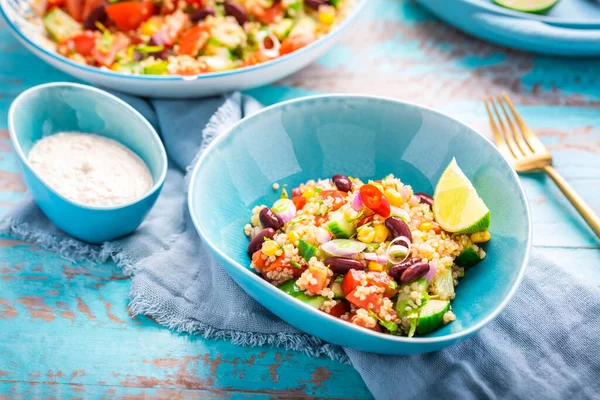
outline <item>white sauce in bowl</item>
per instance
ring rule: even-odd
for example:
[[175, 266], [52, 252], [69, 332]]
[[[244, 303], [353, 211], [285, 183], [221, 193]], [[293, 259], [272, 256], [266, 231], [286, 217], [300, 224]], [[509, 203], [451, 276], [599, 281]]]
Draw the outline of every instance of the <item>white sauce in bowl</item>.
[[143, 160], [129, 149], [115, 140], [93, 134], [74, 132], [61, 132], [43, 138], [35, 143], [28, 156], [30, 165], [46, 184], [65, 197], [77, 203], [85, 205], [103, 207], [115, 206], [131, 202], [144, 196], [153, 187], [153, 180], [149, 170]]

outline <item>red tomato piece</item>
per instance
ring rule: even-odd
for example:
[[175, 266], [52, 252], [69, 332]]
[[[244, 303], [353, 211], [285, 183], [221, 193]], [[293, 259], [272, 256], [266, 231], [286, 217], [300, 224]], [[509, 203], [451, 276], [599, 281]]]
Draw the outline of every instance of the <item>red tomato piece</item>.
[[307, 202], [306, 198], [305, 198], [301, 196], [295, 196], [291, 198], [297, 210], [301, 210], [306, 204]]
[[383, 297], [387, 297], [390, 298], [394, 296], [397, 290], [390, 286], [392, 282], [392, 278], [388, 274], [384, 272], [369, 272], [367, 275], [369, 280], [368, 286], [376, 286], [380, 287], [385, 288], [385, 292], [383, 293]]
[[328, 270], [325, 268], [320, 268], [310, 267], [309, 270], [312, 275], [317, 281], [316, 283], [310, 283], [305, 286], [307, 290], [309, 290], [314, 293], [318, 293], [325, 287], [328, 276]]
[[263, 269], [265, 264], [265, 260], [262, 259], [262, 252], [263, 251], [259, 250], [252, 255], [252, 262], [256, 267], [258, 271], [262, 273], [262, 269]]
[[349, 304], [345, 302], [340, 302], [330, 309], [330, 310], [329, 314], [337, 318], [339, 318], [344, 314], [350, 310]]
[[69, 51], [74, 51], [84, 56], [88, 56], [91, 55], [96, 46], [96, 38], [95, 34], [91, 31], [84, 31], [61, 42], [58, 46], [61, 47], [65, 46]]
[[186, 3], [192, 7], [201, 8], [204, 6], [204, 0], [185, 0]]
[[372, 221], [374, 217], [374, 214], [367, 216], [361, 219], [357, 225], [357, 227], [359, 227], [368, 223]]
[[365, 276], [365, 272], [353, 269], [351, 269], [345, 276], [342, 282], [342, 291], [345, 297], [352, 292], [353, 292], [356, 287], [360, 285], [361, 279]]
[[253, 6], [250, 12], [256, 19], [264, 24], [271, 24], [283, 18], [284, 14], [283, 8], [280, 2], [278, 2], [273, 4], [271, 8], [264, 8], [259, 5]]
[[387, 199], [379, 189], [375, 186], [370, 184], [365, 185], [361, 186], [360, 191], [361, 198], [364, 205], [373, 211], [385, 218], [389, 217], [391, 213], [390, 205]]
[[195, 58], [199, 51], [203, 48], [210, 36], [210, 28], [205, 25], [200, 25], [191, 28], [184, 33], [179, 43], [178, 55], [189, 55]]
[[[321, 198], [325, 199], [330, 197], [333, 198], [333, 202], [332, 207], [330, 211], [335, 211], [342, 207], [343, 206], [346, 194], [337, 190], [325, 190], [327, 191], [322, 191], [320, 194]], [[338, 199], [340, 199], [339, 203]]]
[[55, 7], [63, 7], [61, 6], [65, 5], [65, 0], [48, 0], [46, 5], [46, 9], [49, 10]]
[[316, 216], [315, 217], [315, 224], [316, 226], [320, 226], [324, 224], [328, 221], [328, 215], [322, 216], [318, 215]]
[[111, 20], [115, 23], [119, 30], [126, 32], [136, 29], [145, 21], [150, 17], [155, 14], [155, 7], [153, 1], [145, 1], [141, 2], [135, 1], [127, 1], [125, 2], [114, 3], [106, 6], [106, 11]]
[[381, 332], [381, 328], [380, 328], [379, 324], [377, 324], [373, 327], [367, 327], [364, 325], [364, 321], [362, 319], [358, 319], [356, 315], [355, 315], [351, 317], [350, 322], [357, 325], [367, 329], [372, 330], [377, 332]]
[[297, 50], [310, 44], [316, 40], [315, 35], [296, 35], [294, 36], [290, 36], [283, 40], [281, 44], [280, 51], [280, 55], [285, 55]]
[[73, 18], [78, 21], [82, 21], [82, 12], [84, 5], [85, 0], [65, 0], [65, 4], [67, 13]]
[[163, 41], [165, 46], [170, 47], [174, 45], [185, 29], [189, 22], [189, 16], [179, 9], [173, 13], [166, 16], [163, 28], [160, 30]]
[[372, 310], [377, 313], [381, 306], [382, 298], [379, 294], [373, 293], [366, 295], [364, 299], [357, 295], [355, 289], [346, 296], [346, 300], [355, 305], [356, 307], [365, 309]]

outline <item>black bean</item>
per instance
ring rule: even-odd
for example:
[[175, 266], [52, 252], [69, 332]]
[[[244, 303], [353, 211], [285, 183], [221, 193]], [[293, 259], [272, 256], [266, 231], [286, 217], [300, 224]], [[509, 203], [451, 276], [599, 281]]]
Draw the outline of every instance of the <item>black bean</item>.
[[98, 22], [103, 23], [107, 18], [107, 14], [105, 9], [107, 4], [101, 4], [94, 8], [89, 14], [84, 23], [84, 28], [87, 30], [95, 30], [99, 29], [96, 24]]
[[413, 282], [420, 278], [424, 276], [429, 272], [430, 268], [429, 262], [421, 261], [410, 266], [402, 273], [401, 278], [401, 283], [408, 283]]
[[211, 15], [215, 16], [215, 11], [213, 8], [209, 7], [205, 7], [205, 8], [200, 9], [190, 14], [189, 17], [191, 22], [198, 22], [205, 19], [207, 16]]
[[273, 213], [267, 206], [261, 210], [259, 214], [259, 218], [261, 223], [264, 228], [272, 228], [276, 230], [282, 227], [283, 223], [280, 218]]
[[348, 192], [352, 190], [352, 183], [348, 177], [344, 175], [339, 174], [335, 174], [334, 176], [333, 174], [332, 180], [336, 187], [339, 191]]
[[391, 233], [394, 239], [398, 237], [403, 236], [407, 238], [412, 244], [412, 236], [411, 231], [407, 224], [399, 217], [392, 216], [385, 220], [385, 225]]
[[422, 192], [418, 192], [420, 193], [415, 193], [415, 197], [416, 195], [419, 199], [421, 204], [422, 203], [427, 204], [431, 207], [433, 207], [433, 198], [429, 194]]
[[418, 258], [414, 258], [405, 261], [401, 263], [395, 265], [390, 268], [390, 274], [398, 283], [399, 281], [400, 283], [403, 272], [411, 266], [421, 261], [422, 260]]
[[304, 4], [308, 7], [315, 9], [319, 9], [320, 6], [326, 4], [326, 1], [324, 0], [304, 0]]
[[345, 274], [352, 269], [359, 270], [364, 270], [364, 265], [359, 261], [352, 259], [337, 257], [330, 257], [325, 261], [325, 265], [329, 266], [329, 267], [333, 272], [341, 274]]
[[241, 25], [248, 21], [248, 16], [245, 10], [239, 5], [230, 1], [225, 1], [224, 6], [226, 14], [233, 16], [237, 21]]
[[251, 256], [257, 251], [261, 249], [262, 245], [266, 238], [271, 239], [275, 236], [275, 231], [271, 228], [266, 228], [253, 238], [250, 243], [248, 247], [248, 254]]

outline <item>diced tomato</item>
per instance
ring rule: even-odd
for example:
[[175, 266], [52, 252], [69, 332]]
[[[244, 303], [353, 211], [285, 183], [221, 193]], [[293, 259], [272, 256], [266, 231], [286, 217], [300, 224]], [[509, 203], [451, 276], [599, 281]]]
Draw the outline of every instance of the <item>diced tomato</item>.
[[374, 217], [374, 214], [367, 216], [361, 219], [357, 225], [357, 227], [359, 227], [368, 223], [372, 221]]
[[185, 0], [186, 3], [191, 6], [197, 8], [202, 8], [204, 5], [204, 0]]
[[357, 319], [359, 318], [355, 315], [351, 317], [350, 322], [357, 325], [367, 329], [372, 330], [377, 332], [381, 332], [381, 328], [380, 328], [379, 324], [377, 324], [373, 327], [365, 327], [363, 319]]
[[269, 8], [264, 8], [259, 5], [258, 4], [251, 9], [250, 12], [256, 19], [264, 24], [271, 24], [283, 18], [284, 13], [283, 8], [280, 2], [276, 2]]
[[289, 36], [282, 41], [280, 49], [280, 55], [284, 55], [290, 53], [308, 45], [316, 40], [315, 35], [295, 35], [293, 36]]
[[173, 46], [182, 34], [185, 29], [189, 23], [189, 16], [179, 9], [173, 13], [165, 17], [165, 22], [164, 27], [160, 30], [163, 41], [165, 46], [169, 47]]
[[46, 9], [49, 10], [55, 7], [63, 7], [61, 6], [65, 5], [65, 0], [48, 0], [46, 5]]
[[112, 44], [110, 48], [106, 51], [101, 50], [97, 47], [94, 48], [91, 53], [99, 64], [106, 67], [111, 67], [114, 62], [115, 57], [117, 53], [121, 50], [126, 48], [129, 44], [129, 39], [123, 35], [119, 34], [114, 36]]
[[383, 272], [370, 272], [367, 274], [368, 280], [368, 286], [376, 286], [380, 287], [385, 288], [385, 292], [383, 293], [383, 297], [387, 297], [390, 298], [394, 296], [397, 290], [390, 286], [392, 283], [392, 279], [387, 273]]
[[263, 269], [265, 264], [265, 260], [262, 259], [262, 252], [263, 251], [259, 250], [252, 255], [252, 262], [256, 267], [259, 272], [262, 272]]
[[293, 189], [292, 190], [292, 195], [295, 196], [301, 196], [302, 194], [301, 190], [299, 189], [301, 188], [295, 188]]
[[81, 18], [84, 22], [86, 19], [94, 9], [101, 5], [105, 3], [105, 0], [85, 0], [82, 12]]
[[297, 210], [300, 210], [305, 206], [307, 201], [306, 198], [305, 198], [301, 196], [295, 196], [291, 198]]
[[381, 191], [375, 186], [370, 184], [365, 185], [361, 186], [360, 191], [361, 198], [364, 205], [373, 211], [385, 218], [389, 217], [391, 211], [389, 201], [385, 197]]
[[439, 228], [439, 225], [435, 224], [433, 224], [433, 228], [432, 229], [436, 234], [440, 234], [442, 230], [440, 226]]
[[88, 56], [92, 54], [93, 51], [96, 46], [96, 37], [93, 31], [85, 31], [69, 38], [63, 41], [58, 44], [59, 48], [66, 48], [70, 51], [74, 51], [84, 56]]
[[264, 272], [272, 271], [275, 270], [280, 267], [285, 268], [294, 268], [286, 261], [284, 261], [284, 256], [282, 255], [274, 260], [271, 264], [264, 268], [263, 269]]
[[142, 23], [155, 14], [155, 7], [152, 1], [127, 1], [110, 4], [106, 7], [106, 11], [111, 20], [114, 22], [121, 31], [127, 32], [138, 28]]
[[327, 222], [328, 220], [328, 215], [323, 215], [325, 216], [320, 215], [316, 215], [318, 216], [315, 216], [315, 224], [316, 226], [320, 226]]
[[356, 307], [365, 309], [372, 310], [377, 313], [381, 306], [382, 301], [382, 297], [378, 293], [373, 293], [366, 295], [364, 299], [357, 295], [355, 289], [346, 296], [346, 300], [355, 305]]
[[203, 48], [210, 36], [210, 30], [208, 26], [204, 25], [200, 25], [191, 28], [184, 33], [179, 43], [178, 55], [188, 55], [192, 57], [196, 57], [199, 51]]
[[73, 18], [78, 21], [82, 21], [82, 11], [84, 6], [85, 0], [65, 0], [65, 7], [68, 14]]
[[329, 314], [337, 318], [339, 318], [344, 314], [350, 310], [349, 304], [345, 302], [342, 301], [337, 304], [333, 307], [331, 308]]
[[[325, 199], [330, 197], [333, 198], [333, 202], [332, 207], [330, 211], [335, 211], [342, 207], [343, 206], [346, 194], [337, 190], [325, 190], [327, 191], [322, 191], [320, 194], [321, 198]], [[337, 199], [341, 199], [338, 203]]]
[[314, 293], [319, 293], [325, 287], [328, 276], [328, 271], [326, 268], [322, 268], [310, 267], [309, 270], [313, 278], [317, 280], [317, 282], [313, 284], [314, 283], [309, 283], [305, 285], [306, 289]]
[[365, 276], [365, 272], [359, 270], [351, 269], [345, 276], [342, 282], [342, 291], [345, 297], [352, 292], [353, 292], [356, 287], [360, 285], [361, 279]]

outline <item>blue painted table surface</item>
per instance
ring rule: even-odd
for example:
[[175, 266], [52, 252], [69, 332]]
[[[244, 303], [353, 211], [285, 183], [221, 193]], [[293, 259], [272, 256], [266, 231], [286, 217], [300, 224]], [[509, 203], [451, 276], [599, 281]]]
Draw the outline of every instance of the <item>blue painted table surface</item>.
[[[225, 341], [208, 340], [201, 337], [173, 333], [145, 318], [132, 318], [127, 312], [129, 281], [114, 264], [75, 264], [27, 243], [0, 238], [0, 398], [343, 398], [371, 398], [370, 393], [353, 367], [322, 358], [316, 359], [283, 349], [236, 347]], [[534, 56], [494, 46], [469, 37], [444, 24], [408, 0], [372, 0], [359, 26], [330, 53], [299, 73], [270, 86], [248, 91], [265, 105], [308, 94], [329, 92], [362, 93], [388, 96], [433, 107], [461, 119], [491, 138], [482, 97], [505, 89], [510, 93], [528, 124], [541, 136], [555, 157], [555, 165], [582, 196], [600, 213], [600, 62], [596, 60], [573, 60]], [[534, 223], [534, 247], [557, 262], [568, 263], [575, 274], [600, 286], [600, 243], [549, 179], [536, 175], [523, 177]], [[74, 80], [32, 56], [0, 25], [0, 213], [4, 213], [23, 196], [25, 189], [18, 172], [6, 129], [7, 110], [14, 97], [31, 86], [47, 82]]]

